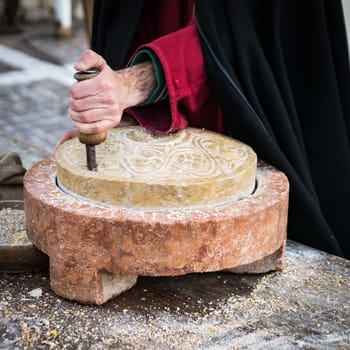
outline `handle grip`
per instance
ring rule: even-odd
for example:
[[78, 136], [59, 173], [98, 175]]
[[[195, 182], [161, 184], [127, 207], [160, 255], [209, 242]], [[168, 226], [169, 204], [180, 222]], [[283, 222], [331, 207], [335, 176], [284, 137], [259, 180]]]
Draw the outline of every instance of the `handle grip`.
[[[82, 144], [93, 145], [97, 145], [105, 141], [105, 140], [107, 136], [106, 132], [103, 132], [95, 134], [87, 134], [79, 132], [78, 131], [78, 136], [79, 140]], [[90, 70], [79, 71], [74, 74], [74, 77], [78, 82], [93, 78], [99, 74], [99, 70], [95, 69], [88, 69]]]

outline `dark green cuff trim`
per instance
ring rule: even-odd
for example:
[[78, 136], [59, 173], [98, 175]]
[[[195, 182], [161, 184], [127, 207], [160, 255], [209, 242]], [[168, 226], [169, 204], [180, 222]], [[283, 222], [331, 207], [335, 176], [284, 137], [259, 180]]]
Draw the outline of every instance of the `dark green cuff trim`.
[[164, 93], [166, 89], [166, 84], [165, 77], [161, 63], [159, 59], [152, 49], [147, 48], [143, 48], [135, 54], [134, 58], [130, 62], [129, 66], [135, 65], [143, 62], [151, 60], [153, 65], [156, 81], [156, 87], [145, 101], [138, 105], [141, 106], [147, 105], [158, 101], [163, 99]]

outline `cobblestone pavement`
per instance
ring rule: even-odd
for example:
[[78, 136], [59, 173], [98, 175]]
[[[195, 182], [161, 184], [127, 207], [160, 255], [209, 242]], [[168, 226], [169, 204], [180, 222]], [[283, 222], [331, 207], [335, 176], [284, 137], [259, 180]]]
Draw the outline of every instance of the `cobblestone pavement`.
[[72, 37], [68, 39], [59, 39], [55, 37], [52, 26], [27, 27], [21, 35], [0, 35], [0, 154], [12, 151], [19, 151], [23, 162], [28, 167], [35, 161], [52, 152], [55, 145], [64, 132], [73, 128], [68, 112], [68, 104], [69, 86], [74, 82], [73, 75], [73, 64], [79, 57], [83, 50], [88, 47], [86, 36], [82, 26], [76, 28]]

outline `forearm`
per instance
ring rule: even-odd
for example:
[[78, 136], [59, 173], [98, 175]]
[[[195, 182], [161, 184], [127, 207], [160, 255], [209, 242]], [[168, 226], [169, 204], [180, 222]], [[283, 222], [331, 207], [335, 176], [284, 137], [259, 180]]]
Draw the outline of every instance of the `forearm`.
[[155, 88], [156, 82], [153, 66], [151, 61], [146, 61], [130, 67], [120, 70], [116, 71], [117, 78], [127, 87], [126, 98], [125, 104], [127, 108], [135, 106], [140, 104], [146, 100]]
[[[160, 38], [139, 48], [131, 59], [131, 63], [137, 61], [138, 55], [142, 54], [141, 59], [145, 57], [146, 51], [152, 53], [151, 58], [157, 56], [164, 74], [163, 85], [167, 90], [167, 99], [162, 99], [163, 94], [157, 94], [155, 99], [149, 99], [149, 106], [144, 103], [136, 108], [132, 108], [130, 112], [139, 123], [153, 133], [165, 134], [189, 126], [224, 132], [220, 109], [208, 82], [200, 40], [194, 21], [186, 27], [169, 35]], [[158, 70], [156, 68], [155, 72], [156, 78]], [[162, 88], [157, 89], [162, 92]]]

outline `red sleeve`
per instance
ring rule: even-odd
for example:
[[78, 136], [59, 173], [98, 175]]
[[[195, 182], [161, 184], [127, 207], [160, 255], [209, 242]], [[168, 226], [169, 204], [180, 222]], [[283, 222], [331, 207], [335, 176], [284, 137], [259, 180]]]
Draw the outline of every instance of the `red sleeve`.
[[199, 37], [194, 20], [187, 27], [162, 37], [148, 44], [144, 45], [139, 48], [147, 47], [153, 50], [158, 57], [162, 65], [167, 85], [169, 98], [166, 100], [145, 106], [132, 108], [127, 111], [134, 116], [138, 122], [153, 133], [167, 133], [185, 128], [187, 126], [197, 127], [220, 132], [223, 132], [222, 118], [219, 107], [209, 87]]

